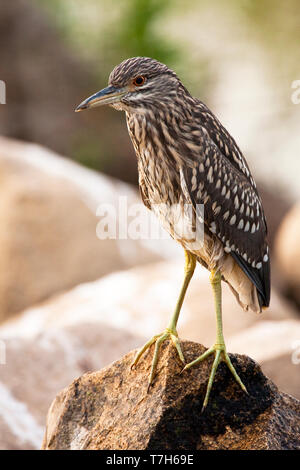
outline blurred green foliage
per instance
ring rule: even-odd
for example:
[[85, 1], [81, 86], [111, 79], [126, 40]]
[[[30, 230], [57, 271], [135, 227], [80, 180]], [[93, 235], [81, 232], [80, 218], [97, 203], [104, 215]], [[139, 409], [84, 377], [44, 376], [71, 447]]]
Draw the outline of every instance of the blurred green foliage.
[[[180, 45], [168, 39], [157, 26], [159, 22], [166, 20], [171, 11], [176, 7], [176, 2], [169, 0], [129, 0], [125, 1], [91, 0], [36, 0], [52, 16], [62, 38], [90, 68], [87, 73], [91, 72], [95, 79], [95, 87], [101, 88], [105, 86], [109, 75], [114, 66], [126, 58], [140, 55], [153, 57], [175, 68], [177, 64], [182, 63], [183, 56]], [[97, 130], [94, 123], [86, 127], [90, 130], [75, 134], [70, 150], [71, 158], [86, 166], [118, 177], [133, 183], [137, 182], [136, 166], [123, 117], [117, 113], [106, 110], [98, 110]], [[85, 122], [95, 121], [95, 113], [85, 118]], [[87, 90], [88, 94], [97, 90]]]
[[106, 51], [114, 50], [118, 57], [125, 58], [135, 56], [144, 56], [153, 57], [160, 61], [172, 64], [178, 59], [179, 47], [161, 35], [155, 28], [156, 21], [167, 15], [172, 7], [172, 2], [169, 0], [129, 0], [125, 9], [119, 22], [113, 25], [109, 32], [110, 39], [107, 43]]
[[63, 38], [71, 44], [84, 56], [92, 59], [100, 76], [104, 74], [123, 59], [138, 55], [154, 57], [158, 60], [174, 65], [179, 57], [180, 46], [167, 39], [156, 27], [157, 22], [168, 16], [175, 7], [177, 2], [169, 0], [129, 0], [125, 1], [117, 0], [113, 2], [106, 0], [76, 0], [53, 0], [49, 1], [43, 0], [35, 0], [50, 12], [61, 32]]
[[[243, 28], [250, 42], [255, 41], [263, 48], [268, 49], [274, 60], [274, 74], [276, 78], [276, 68], [283, 67], [298, 70], [300, 29], [299, 0], [219, 0], [185, 0], [87, 0], [34, 0], [51, 15], [60, 32], [63, 41], [67, 43], [94, 78], [96, 89], [87, 90], [87, 95], [105, 86], [109, 74], [115, 65], [127, 58], [140, 55], [153, 57], [165, 63], [175, 70], [192, 93], [206, 100], [214, 85], [214, 74], [219, 64], [213, 63], [206, 50], [201, 51], [201, 41], [197, 41], [203, 21], [207, 21], [206, 11], [210, 8], [209, 25], [208, 31], [214, 34], [214, 28], [222, 24], [223, 18], [232, 18], [232, 24]], [[132, 182], [136, 182], [136, 164], [134, 160], [122, 114], [99, 111], [96, 125], [95, 114], [85, 119], [92, 123], [89, 132], [74, 136], [70, 157], [86, 165]], [[195, 44], [191, 40], [191, 31], [187, 31], [188, 42], [181, 26], [181, 17], [187, 16], [191, 19]], [[224, 33], [219, 46], [221, 52], [226, 42], [226, 29]], [[284, 53], [289, 47], [289, 54]], [[207, 43], [211, 40], [208, 34]]]
[[[63, 41], [89, 66], [87, 73], [92, 73], [95, 83], [95, 87], [101, 88], [105, 86], [109, 75], [114, 66], [126, 58], [140, 55], [153, 57], [175, 68], [177, 64], [182, 63], [182, 54], [180, 45], [168, 39], [161, 31], [158, 24], [167, 20], [169, 14], [176, 6], [174, 1], [168, 0], [129, 0], [125, 1], [73, 0], [36, 0], [53, 18]], [[97, 111], [97, 121], [94, 114], [82, 118], [87, 125], [82, 133], [77, 132], [71, 143], [70, 154], [71, 158], [86, 166], [109, 174], [133, 183], [137, 182], [136, 163], [124, 123], [124, 117], [118, 113], [106, 109]], [[97, 90], [87, 90], [87, 95]]]
[[227, 0], [227, 4], [230, 9], [240, 15], [243, 22], [250, 32], [256, 36], [256, 40], [260, 43], [262, 47], [267, 48], [270, 55], [274, 61], [274, 64], [284, 61], [286, 66], [292, 73], [299, 70], [300, 48], [299, 49], [300, 37], [300, 4], [299, 0], [288, 0], [284, 1], [278, 0]]

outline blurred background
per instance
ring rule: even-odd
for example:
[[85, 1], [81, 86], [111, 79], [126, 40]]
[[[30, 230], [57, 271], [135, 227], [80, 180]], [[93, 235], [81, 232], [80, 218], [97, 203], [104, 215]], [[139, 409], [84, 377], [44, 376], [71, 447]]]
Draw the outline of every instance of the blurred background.
[[[209, 106], [236, 140], [246, 157], [261, 193], [268, 223], [271, 249], [273, 294], [270, 309], [261, 316], [242, 312], [229, 291], [224, 287], [224, 321], [229, 350], [250, 355], [262, 364], [264, 372], [283, 390], [300, 398], [300, 246], [299, 242], [300, 224], [300, 70], [300, 13], [298, 0], [258, 0], [125, 0], [15, 0], [2, 3], [0, 19], [0, 79], [6, 83], [6, 104], [0, 104], [0, 247], [1, 257], [0, 282], [0, 412], [0, 448], [40, 448], [47, 410], [56, 394], [76, 377], [89, 370], [96, 370], [141, 344], [143, 340], [163, 329], [172, 310], [181, 280], [183, 255], [171, 241], [123, 240], [100, 240], [96, 237], [97, 209], [102, 202], [118, 206], [118, 198], [125, 195], [132, 204], [138, 202], [136, 159], [127, 131], [124, 115], [110, 108], [101, 108], [76, 115], [73, 110], [84, 98], [106, 86], [110, 71], [125, 58], [141, 55], [156, 58], [175, 70], [191, 93]], [[182, 312], [179, 336], [210, 345], [214, 340], [215, 330], [213, 308], [207, 273], [199, 267]]]

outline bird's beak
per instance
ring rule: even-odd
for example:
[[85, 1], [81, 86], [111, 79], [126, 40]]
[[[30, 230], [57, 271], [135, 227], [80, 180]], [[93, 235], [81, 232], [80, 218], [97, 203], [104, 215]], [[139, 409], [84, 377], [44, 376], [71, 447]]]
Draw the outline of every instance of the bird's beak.
[[113, 86], [109, 86], [94, 94], [86, 99], [76, 107], [75, 112], [78, 112], [86, 109], [103, 105], [112, 104], [118, 102], [128, 91], [127, 87], [121, 88], [117, 88]]

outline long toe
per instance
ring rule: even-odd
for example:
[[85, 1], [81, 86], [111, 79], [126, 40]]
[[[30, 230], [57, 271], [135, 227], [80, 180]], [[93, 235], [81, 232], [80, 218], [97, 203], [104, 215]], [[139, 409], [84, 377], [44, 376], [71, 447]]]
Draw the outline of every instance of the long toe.
[[226, 351], [223, 353], [224, 359], [229, 369], [234, 377], [236, 381], [240, 386], [244, 392], [248, 394], [248, 392], [245, 386], [241, 380], [234, 367]]
[[223, 361], [227, 364], [228, 367], [235, 379], [242, 389], [244, 391], [247, 393], [247, 390], [245, 386], [238, 375], [226, 351], [225, 344], [215, 344], [204, 353], [193, 361], [189, 363], [184, 367], [183, 371], [188, 369], [198, 364], [204, 360], [213, 353], [215, 357], [211, 370], [207, 386], [205, 398], [203, 404], [202, 411], [206, 408], [214, 380], [217, 370], [219, 364]]
[[146, 342], [142, 348], [138, 351], [131, 365], [132, 370], [137, 364], [146, 350], [149, 349], [155, 342], [155, 347], [152, 361], [148, 384], [148, 391], [154, 379], [158, 363], [161, 344], [167, 339], [171, 339], [172, 343], [176, 349], [179, 357], [182, 362], [185, 362], [183, 354], [181, 348], [179, 340], [177, 331], [172, 329], [171, 331], [168, 327], [162, 334], [153, 336], [150, 340]]

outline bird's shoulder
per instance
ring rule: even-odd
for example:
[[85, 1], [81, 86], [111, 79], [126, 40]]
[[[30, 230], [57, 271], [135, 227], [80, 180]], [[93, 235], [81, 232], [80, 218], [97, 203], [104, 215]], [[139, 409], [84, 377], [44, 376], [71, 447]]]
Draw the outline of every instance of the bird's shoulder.
[[246, 160], [235, 140], [230, 134], [211, 110], [201, 101], [199, 99], [193, 98], [193, 119], [192, 121], [196, 129], [194, 130], [195, 136], [197, 127], [200, 134], [204, 133], [206, 137], [205, 143], [208, 143], [210, 139], [219, 150], [222, 157], [230, 162], [233, 167], [247, 179], [256, 191], [256, 184], [252, 176]]

